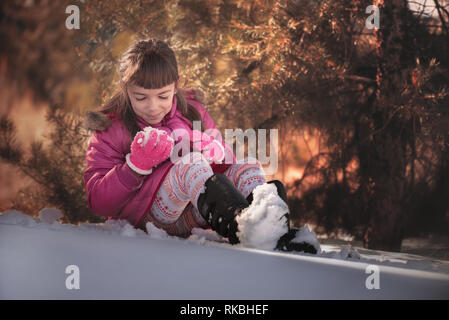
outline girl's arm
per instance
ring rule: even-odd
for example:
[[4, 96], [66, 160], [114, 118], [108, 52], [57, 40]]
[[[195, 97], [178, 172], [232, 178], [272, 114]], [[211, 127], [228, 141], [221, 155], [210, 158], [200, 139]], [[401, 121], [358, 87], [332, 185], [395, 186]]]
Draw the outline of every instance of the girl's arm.
[[88, 198], [88, 207], [95, 213], [102, 216], [113, 217], [119, 216], [121, 210], [129, 200], [135, 196], [145, 180], [145, 176], [141, 176], [135, 175], [125, 162], [125, 154], [109, 135], [108, 131], [96, 131], [92, 136], [86, 154], [86, 169], [84, 173], [84, 181]]

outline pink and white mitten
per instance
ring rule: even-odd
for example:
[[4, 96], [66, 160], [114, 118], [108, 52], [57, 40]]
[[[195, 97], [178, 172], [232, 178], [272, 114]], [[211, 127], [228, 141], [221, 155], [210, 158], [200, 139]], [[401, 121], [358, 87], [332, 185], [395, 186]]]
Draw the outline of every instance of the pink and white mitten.
[[223, 161], [225, 154], [224, 148], [222, 144], [212, 136], [205, 133], [197, 130], [193, 130], [191, 136], [191, 141], [193, 141], [193, 149], [196, 151], [200, 151], [203, 155], [208, 161], [210, 163], [220, 163]]
[[131, 146], [131, 152], [126, 155], [126, 161], [129, 167], [136, 172], [143, 175], [147, 175], [151, 173], [153, 168], [168, 158], [169, 158], [174, 146], [174, 140], [165, 131], [147, 126], [143, 131], [139, 131], [135, 136]]

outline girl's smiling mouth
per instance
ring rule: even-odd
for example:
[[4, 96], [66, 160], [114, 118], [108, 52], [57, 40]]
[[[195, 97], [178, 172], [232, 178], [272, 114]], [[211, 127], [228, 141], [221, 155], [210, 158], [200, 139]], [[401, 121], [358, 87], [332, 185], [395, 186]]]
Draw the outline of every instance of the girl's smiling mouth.
[[160, 113], [154, 116], [148, 116], [148, 119], [152, 119], [153, 120], [157, 119], [160, 115]]

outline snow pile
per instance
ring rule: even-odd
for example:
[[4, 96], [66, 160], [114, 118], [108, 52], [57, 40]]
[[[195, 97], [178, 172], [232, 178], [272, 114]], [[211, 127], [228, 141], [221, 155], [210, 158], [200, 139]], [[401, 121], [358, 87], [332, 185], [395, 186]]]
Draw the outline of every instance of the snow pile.
[[[264, 211], [257, 203], [261, 204], [259, 191], [256, 194], [254, 205], [248, 210], [254, 210], [256, 214], [260, 214], [260, 220], [251, 221], [246, 217], [247, 223], [245, 227], [251, 235], [243, 238], [244, 243], [236, 245], [231, 245], [214, 231], [210, 229], [193, 228], [191, 237], [185, 239], [169, 235], [163, 230], [159, 229], [151, 223], [146, 224], [147, 233], [142, 230], [134, 228], [127, 220], [108, 220], [104, 223], [95, 224], [85, 223], [78, 225], [64, 224], [57, 221], [59, 216], [56, 209], [48, 208], [41, 210], [39, 218], [34, 218], [15, 210], [0, 213], [0, 226], [22, 226], [29, 230], [54, 231], [61, 231], [67, 234], [81, 234], [97, 236], [115, 236], [148, 240], [153, 239], [184, 244], [188, 243], [211, 247], [219, 247], [231, 249], [241, 249], [248, 250], [244, 247], [252, 246], [258, 249], [269, 248], [265, 251], [274, 251], [272, 247], [275, 242], [276, 237], [270, 237], [276, 227], [280, 235], [282, 228], [285, 224], [276, 223], [268, 228], [265, 224], [266, 220], [270, 220], [268, 216], [273, 210], [277, 214], [274, 208], [268, 208]], [[300, 252], [284, 253], [292, 256], [311, 256], [328, 260], [341, 260], [380, 264], [390, 266], [398, 266], [427, 271], [449, 273], [449, 262], [424, 257], [410, 254], [379, 251], [356, 247], [346, 244], [320, 244], [315, 234], [310, 229], [308, 225], [302, 227], [293, 241], [298, 242], [306, 241], [317, 248], [317, 255], [311, 255]], [[270, 185], [261, 185], [258, 190], [266, 191], [275, 197], [277, 203], [282, 203]], [[254, 230], [258, 228], [264, 230], [258, 235]], [[280, 204], [276, 208], [283, 208]], [[275, 254], [281, 254], [277, 250]]]
[[153, 223], [149, 222], [146, 225], [146, 229], [148, 234], [151, 238], [162, 239], [167, 238], [168, 236], [167, 232], [165, 230], [157, 228]]
[[306, 226], [301, 227], [297, 233], [294, 239], [292, 239], [292, 242], [298, 243], [305, 242], [310, 244], [316, 248], [318, 254], [322, 251], [321, 250], [320, 244], [315, 233], [311, 231], [308, 225], [304, 225]]
[[9, 225], [17, 225], [39, 229], [46, 229], [75, 232], [80, 231], [93, 231], [130, 237], [147, 236], [145, 232], [139, 229], [136, 229], [125, 220], [108, 220], [104, 223], [97, 224], [87, 223], [81, 224], [77, 226], [69, 224], [63, 224], [58, 221], [63, 215], [60, 210], [53, 208], [44, 208], [39, 213], [39, 218], [34, 218], [19, 211], [15, 210], [7, 211], [0, 214], [0, 224]]
[[[113, 235], [118, 235], [128, 237], [139, 237], [146, 236], [146, 233], [142, 230], [134, 228], [128, 221], [124, 220], [116, 220], [110, 219], [102, 223], [97, 224], [91, 223], [84, 223], [76, 227], [72, 226], [72, 231], [80, 230], [89, 231], [95, 231]], [[61, 225], [57, 226], [56, 223], [53, 223], [52, 227], [57, 229], [62, 228], [70, 228], [72, 225]]]
[[0, 223], [10, 225], [20, 225], [30, 227], [36, 226], [40, 221], [40, 220], [24, 214], [19, 211], [15, 210], [11, 210], [3, 213], [0, 216]]
[[[171, 239], [184, 241], [184, 239], [169, 235], [163, 230], [158, 228], [150, 222], [146, 224], [147, 234], [142, 230], [136, 228], [126, 220], [118, 220], [110, 219], [102, 223], [97, 224], [93, 223], [85, 223], [78, 225], [64, 224], [57, 221], [63, 216], [60, 210], [53, 208], [44, 208], [39, 213], [39, 218], [34, 218], [21, 212], [16, 210], [6, 211], [0, 214], [0, 224], [7, 225], [16, 225], [38, 229], [47, 229], [72, 232], [85, 231], [90, 231], [104, 233], [110, 235], [117, 235], [127, 237], [143, 237], [153, 239]], [[199, 244], [204, 244], [208, 241], [226, 242], [226, 240], [210, 229], [193, 228], [191, 236], [186, 240]]]
[[131, 237], [135, 237], [137, 233], [137, 231], [141, 231], [142, 230], [135, 229], [131, 224], [127, 223], [122, 227], [120, 234], [124, 236]]
[[[243, 237], [241, 244], [232, 246], [226, 240], [211, 229], [194, 228], [190, 237], [186, 239], [168, 235], [164, 230], [158, 228], [151, 223], [147, 223], [146, 227], [147, 233], [142, 230], [134, 228], [128, 221], [111, 219], [99, 224], [85, 223], [79, 225], [63, 224], [58, 221], [61, 214], [59, 210], [52, 208], [46, 208], [40, 211], [39, 218], [34, 218], [19, 211], [13, 210], [0, 213], [0, 225], [16, 225], [36, 229], [61, 231], [73, 233], [82, 232], [92, 232], [100, 234], [114, 235], [133, 238], [162, 239], [193, 243], [199, 245], [234, 247], [253, 247], [259, 249], [264, 249], [272, 251], [277, 240], [276, 236], [284, 232], [285, 223], [278, 221], [272, 226], [267, 226], [269, 220], [266, 216], [276, 210], [268, 207], [265, 211], [260, 207], [262, 204], [260, 200], [254, 204], [252, 210], [259, 214], [260, 220], [244, 218], [248, 221], [244, 228], [250, 233]], [[360, 254], [358, 250], [350, 245], [340, 246], [320, 245], [315, 234], [306, 226], [302, 227], [293, 241], [298, 242], [305, 241], [315, 246], [318, 252], [317, 257], [341, 260], [378, 261], [388, 264], [397, 265], [400, 261], [401, 265], [408, 264], [415, 264], [418, 269], [436, 270], [443, 269], [449, 271], [448, 265], [439, 261], [433, 261], [431, 266], [427, 260], [423, 262], [414, 256], [407, 255], [408, 259], [397, 258], [391, 253], [384, 253], [380, 256], [365, 249], [358, 249], [364, 250], [364, 254]], [[293, 252], [290, 254], [303, 255], [305, 253]], [[266, 190], [266, 186], [260, 186], [259, 190]], [[276, 193], [271, 190], [271, 194], [277, 197]], [[256, 192], [256, 199], [260, 194]], [[259, 235], [257, 230], [262, 230]], [[276, 199], [281, 203], [282, 199]]]
[[[333, 246], [322, 244], [320, 254], [315, 255], [246, 248], [241, 245], [231, 245], [211, 230], [193, 229], [191, 238], [185, 239], [170, 236], [148, 223], [149, 234], [134, 228], [126, 220], [110, 220], [104, 223], [75, 225], [63, 224], [55, 220], [57, 214], [47, 214], [48, 210], [38, 220], [16, 211], [0, 213], [0, 299], [168, 299], [172, 300], [225, 299], [237, 300], [310, 299], [447, 299], [449, 295], [449, 261], [430, 261], [424, 257], [414, 256], [409, 254], [386, 252], [337, 245]], [[308, 226], [297, 235], [299, 240], [312, 239]], [[379, 289], [367, 286], [368, 282], [378, 276]], [[79, 288], [68, 286], [67, 279], [78, 279]], [[76, 266], [79, 271], [70, 273], [66, 270], [70, 266]], [[373, 271], [373, 265], [378, 266], [378, 271]]]
[[207, 241], [222, 242], [226, 242], [226, 240], [211, 229], [193, 228], [191, 231], [192, 235], [187, 239], [194, 241], [197, 239], [204, 243], [204, 241], [209, 240]]
[[283, 235], [288, 232], [287, 220], [284, 215], [289, 212], [288, 205], [278, 196], [276, 185], [266, 183], [256, 187], [253, 191], [253, 201], [249, 207], [242, 211], [240, 215], [236, 218], [238, 225], [238, 230], [237, 235], [242, 245], [248, 247], [263, 249], [274, 249], [279, 238]]

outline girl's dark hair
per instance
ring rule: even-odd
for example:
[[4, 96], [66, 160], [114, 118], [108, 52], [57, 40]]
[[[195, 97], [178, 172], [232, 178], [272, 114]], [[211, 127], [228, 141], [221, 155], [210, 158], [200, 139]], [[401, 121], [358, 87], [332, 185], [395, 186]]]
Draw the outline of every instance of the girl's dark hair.
[[185, 96], [188, 90], [177, 87], [177, 82], [179, 78], [176, 58], [174, 52], [164, 41], [150, 38], [138, 41], [131, 45], [123, 55], [120, 62], [119, 69], [119, 86], [114, 95], [106, 102], [106, 107], [100, 110], [103, 114], [115, 114], [123, 121], [131, 136], [134, 137], [137, 132], [141, 130], [136, 121], [137, 117], [132, 107], [127, 91], [127, 85], [132, 84], [149, 89], [156, 89], [161, 88], [175, 82], [177, 103], [177, 107], [184, 116], [191, 121], [201, 121], [201, 129], [203, 132], [205, 128], [200, 114], [196, 108], [188, 103]]

